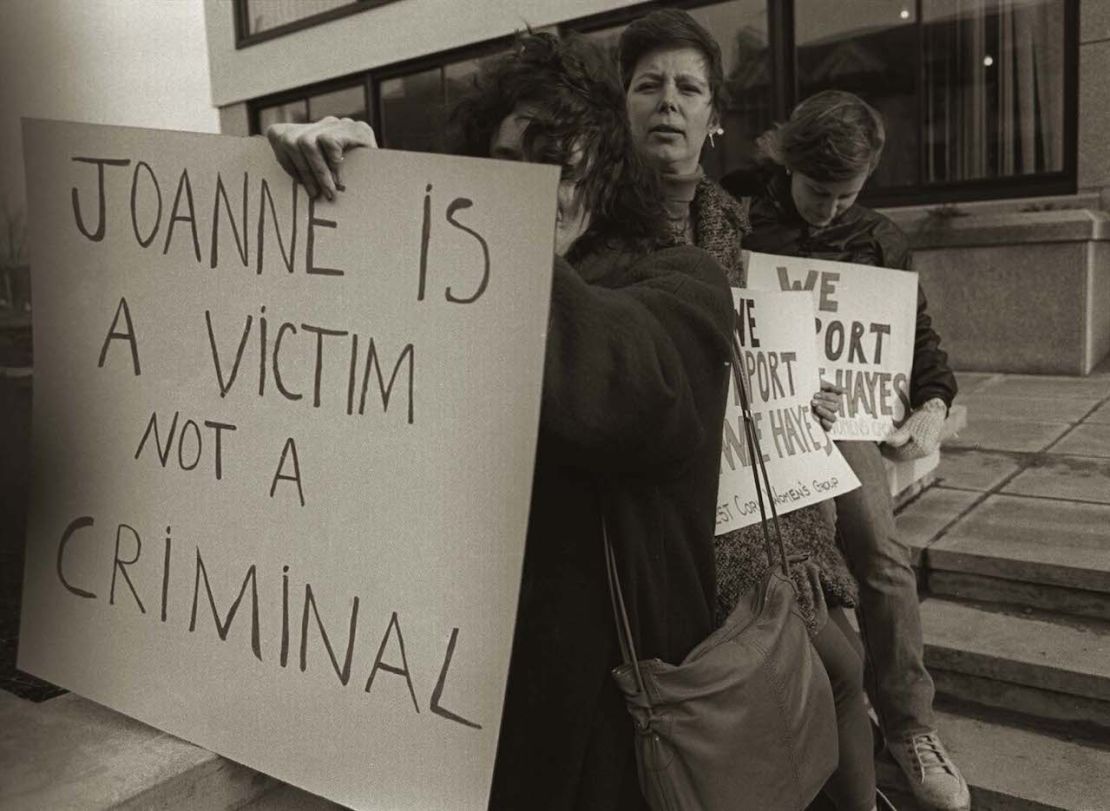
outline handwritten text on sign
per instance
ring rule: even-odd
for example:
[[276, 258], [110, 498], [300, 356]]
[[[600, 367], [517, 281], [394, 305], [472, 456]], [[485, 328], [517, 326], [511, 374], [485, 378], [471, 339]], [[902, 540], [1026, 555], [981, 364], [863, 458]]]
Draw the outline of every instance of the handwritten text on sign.
[[[813, 300], [807, 293], [733, 289], [741, 376], [749, 396], [755, 430], [779, 515], [831, 498], [859, 486], [858, 480], [811, 410], [810, 402], [818, 387], [816, 351], [812, 336]], [[752, 463], [738, 391], [732, 379], [724, 424], [716, 529], [717, 535], [761, 521]], [[769, 518], [771, 509], [764, 490], [764, 503]]]
[[822, 355], [820, 376], [843, 387], [847, 391], [838, 420], [829, 434], [835, 439], [881, 441], [905, 420], [909, 406], [909, 377], [912, 364], [916, 319], [917, 273], [853, 264], [746, 252], [748, 286], [755, 289], [811, 291], [817, 305], [818, 354]]
[[556, 169], [363, 149], [344, 161], [345, 192], [336, 203], [312, 201], [282, 173], [264, 141], [29, 120], [24, 131], [35, 275], [34, 477], [19, 666], [204, 747], [356, 808], [484, 807], [487, 802], [517, 600], [537, 429], [544, 337], [551, 271]]

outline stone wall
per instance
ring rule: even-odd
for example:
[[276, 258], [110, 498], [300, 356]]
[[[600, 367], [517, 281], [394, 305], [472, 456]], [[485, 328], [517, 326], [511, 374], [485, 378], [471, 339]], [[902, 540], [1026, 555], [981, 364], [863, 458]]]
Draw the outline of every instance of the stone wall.
[[929, 299], [929, 309], [953, 367], [961, 370], [1079, 375], [1087, 375], [1110, 351], [1110, 216], [1104, 212], [1078, 209], [955, 217], [941, 223], [924, 216], [915, 223], [903, 223], [914, 245], [915, 264]]
[[1080, 0], [1078, 150], [1077, 186], [1080, 191], [1097, 191], [1102, 197], [1102, 209], [1110, 209], [1110, 107], [1110, 36], [1110, 3], [1105, 0]]

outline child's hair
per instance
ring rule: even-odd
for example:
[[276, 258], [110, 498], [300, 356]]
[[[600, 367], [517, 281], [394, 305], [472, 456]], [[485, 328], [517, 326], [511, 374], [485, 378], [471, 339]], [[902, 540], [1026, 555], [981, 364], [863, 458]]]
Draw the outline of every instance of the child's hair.
[[881, 116], [876, 110], [856, 95], [844, 91], [826, 90], [809, 97], [797, 105], [786, 123], [777, 125], [756, 139], [758, 150], [762, 157], [819, 181], [836, 181], [845, 180], [864, 172], [869, 175], [879, 163], [885, 140], [885, 131]]

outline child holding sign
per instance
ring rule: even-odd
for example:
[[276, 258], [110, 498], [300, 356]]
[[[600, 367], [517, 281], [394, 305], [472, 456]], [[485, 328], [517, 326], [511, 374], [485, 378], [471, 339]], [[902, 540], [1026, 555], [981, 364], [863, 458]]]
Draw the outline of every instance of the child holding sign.
[[[797, 105], [788, 122], [764, 134], [758, 141], [763, 160], [754, 169], [725, 176], [723, 184], [735, 197], [748, 199], [752, 231], [744, 247], [763, 253], [814, 258], [909, 270], [910, 252], [905, 235], [887, 218], [854, 202], [879, 161], [885, 138], [882, 120], [875, 110], [851, 93], [824, 91]], [[863, 486], [836, 499], [840, 541], [860, 588], [859, 617], [871, 670], [870, 696], [880, 718], [889, 749], [904, 772], [918, 800], [931, 809], [968, 809], [969, 788], [937, 737], [932, 708], [934, 687], [923, 661], [923, 644], [915, 580], [907, 547], [897, 538], [890, 495], [878, 444], [864, 440], [837, 443]], [[938, 448], [941, 427], [956, 392], [956, 382], [927, 313], [925, 297], [919, 288], [910, 393], [911, 415], [887, 441], [889, 455], [905, 459], [924, 457]]]

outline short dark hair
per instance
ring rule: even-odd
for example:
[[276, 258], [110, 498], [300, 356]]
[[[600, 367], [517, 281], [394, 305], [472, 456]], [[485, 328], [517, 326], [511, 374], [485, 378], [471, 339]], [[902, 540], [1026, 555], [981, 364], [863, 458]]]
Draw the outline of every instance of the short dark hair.
[[621, 34], [619, 41], [619, 60], [623, 85], [627, 91], [637, 65], [643, 57], [659, 49], [690, 47], [698, 51], [705, 60], [713, 110], [720, 116], [727, 102], [722, 53], [716, 39], [687, 12], [676, 9], [661, 9], [650, 13], [634, 21]]
[[762, 157], [819, 181], [844, 181], [863, 172], [870, 174], [878, 165], [885, 141], [885, 130], [881, 115], [872, 107], [856, 95], [844, 91], [826, 90], [809, 97], [795, 107], [788, 121], [769, 130], [757, 139], [758, 150]]
[[512, 52], [487, 62], [478, 73], [473, 91], [458, 101], [449, 118], [450, 139], [456, 153], [488, 158], [492, 139], [501, 122], [520, 104], [532, 105], [535, 115], [523, 132], [524, 150], [529, 160], [563, 166], [564, 176], [577, 181], [592, 221], [579, 243], [588, 243], [591, 238], [620, 239], [647, 247], [665, 243], [668, 232], [657, 177], [643, 162], [634, 147], [625, 112], [624, 95], [611, 57], [597, 44], [578, 36], [559, 37], [530, 31], [517, 35]]

